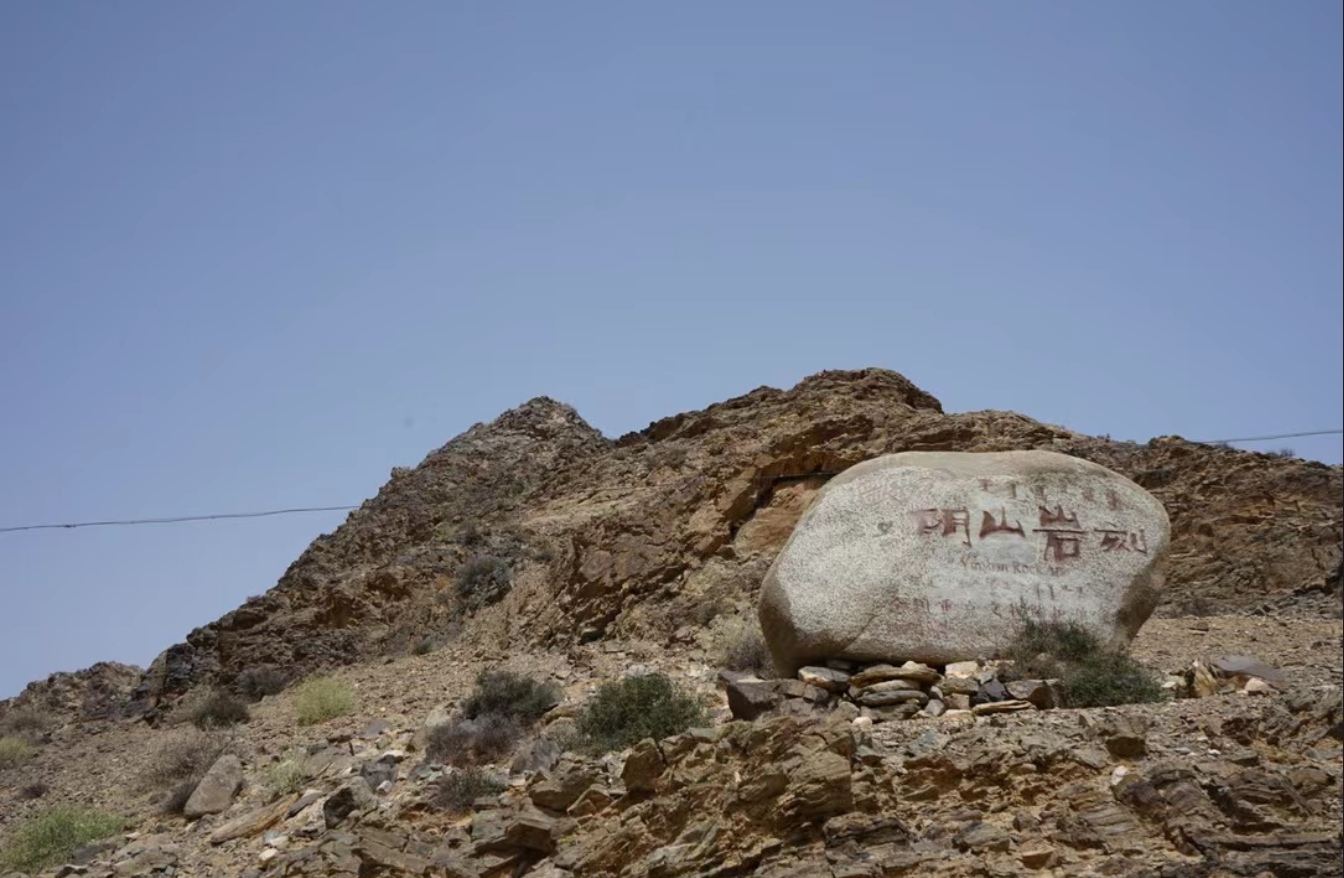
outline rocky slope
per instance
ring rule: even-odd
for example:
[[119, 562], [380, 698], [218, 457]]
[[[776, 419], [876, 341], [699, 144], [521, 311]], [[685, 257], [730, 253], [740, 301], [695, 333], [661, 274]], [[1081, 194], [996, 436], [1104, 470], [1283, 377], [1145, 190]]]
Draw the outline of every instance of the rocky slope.
[[[263, 700], [231, 738], [242, 768], [242, 792], [220, 812], [191, 821], [158, 813], [163, 792], [145, 783], [191, 729], [104, 720], [56, 728], [33, 762], [0, 776], [0, 845], [17, 818], [52, 804], [90, 804], [134, 815], [135, 834], [87, 851], [82, 874], [94, 878], [177, 874], [203, 878], [330, 878], [336, 876], [471, 878], [522, 874], [539, 878], [763, 875], [772, 878], [873, 878], [877, 876], [1110, 876], [1190, 878], [1339, 875], [1341, 809], [1341, 624], [1336, 620], [1217, 617], [1153, 619], [1134, 644], [1137, 657], [1157, 669], [1175, 670], [1202, 656], [1251, 653], [1279, 668], [1290, 682], [1281, 690], [1092, 710], [1062, 710], [889, 722], [866, 728], [837, 717], [766, 717], [752, 723], [728, 722], [714, 666], [648, 641], [596, 642], [555, 651], [495, 650], [458, 643], [425, 654], [342, 668], [337, 674], [359, 699], [354, 713], [310, 727], [298, 726], [291, 692]], [[441, 767], [426, 766], [419, 733], [427, 718], [460, 705], [477, 670], [494, 666], [561, 683], [565, 699], [549, 729], [591, 696], [593, 685], [638, 667], [657, 669], [716, 700], [715, 726], [598, 758], [559, 753], [514, 774], [502, 795], [477, 802], [475, 815], [458, 817], [425, 805]], [[301, 789], [281, 794], [271, 789], [274, 766], [300, 752], [308, 775]], [[48, 789], [37, 799], [24, 792], [38, 783]]]
[[[1144, 445], [1093, 438], [1002, 411], [945, 414], [938, 400], [894, 372], [872, 369], [814, 374], [787, 392], [766, 387], [699, 411], [670, 417], [613, 442], [602, 437], [567, 406], [538, 398], [452, 440], [413, 469], [396, 469], [387, 485], [333, 533], [317, 539], [265, 595], [197, 630], [159, 657], [136, 696], [144, 709], [202, 682], [234, 683], [245, 670], [270, 666], [300, 671], [403, 653], [423, 637], [445, 635], [470, 618], [469, 635], [478, 640], [552, 647], [603, 637], [657, 637], [673, 642], [695, 636], [680, 624], [706, 606], [751, 603], [762, 575], [809, 499], [825, 479], [873, 455], [906, 450], [990, 451], [1041, 448], [1077, 455], [1122, 472], [1160, 497], [1173, 521], [1169, 589], [1159, 613], [1237, 612], [1275, 603], [1276, 611], [1333, 612], [1341, 553], [1344, 470], [1312, 462], [1161, 438]], [[486, 584], [472, 593], [459, 575], [471, 559]]]
[[[29, 760], [0, 770], [0, 847], [22, 817], [53, 804], [89, 804], [131, 815], [134, 833], [85, 852], [73, 874], [229, 876], [655, 876], [1120, 875], [1198, 878], [1338, 875], [1341, 772], [1341, 468], [1163, 438], [1142, 446], [1088, 437], [1003, 411], [946, 415], [937, 400], [891, 371], [816, 374], [788, 392], [767, 388], [609, 441], [560, 403], [539, 398], [451, 441], [413, 469], [401, 470], [338, 530], [315, 541], [272, 589], [165, 651], [147, 673], [113, 664], [49, 678], [0, 706], [0, 725], [22, 713], [40, 712], [50, 723]], [[832, 716], [783, 716], [731, 724], [717, 670], [724, 642], [751, 620], [760, 579], [803, 509], [827, 478], [874, 454], [905, 450], [993, 451], [1043, 447], [1087, 458], [1126, 474], [1161, 498], [1174, 525], [1168, 597], [1134, 644], [1138, 658], [1168, 673], [1222, 654], [1250, 655], [1277, 666], [1290, 682], [1261, 696], [1226, 695], [1104, 710], [1062, 710], [863, 725]], [[716, 703], [714, 727], [595, 759], [568, 752], [520, 766], [495, 765], [510, 786], [462, 819], [425, 806], [437, 773], [422, 751], [425, 720], [461, 705], [478, 670], [500, 666], [561, 685], [566, 700], [547, 720], [563, 724], [603, 682], [640, 669], [661, 671]], [[264, 699], [232, 734], [219, 811], [189, 822], [160, 812], [163, 789], [148, 781], [189, 730], [173, 723], [174, 700], [203, 683], [236, 686], [267, 668], [291, 678], [325, 666], [356, 693], [354, 713], [313, 726], [298, 726], [292, 690]], [[306, 789], [277, 793], [274, 770], [299, 753]]]

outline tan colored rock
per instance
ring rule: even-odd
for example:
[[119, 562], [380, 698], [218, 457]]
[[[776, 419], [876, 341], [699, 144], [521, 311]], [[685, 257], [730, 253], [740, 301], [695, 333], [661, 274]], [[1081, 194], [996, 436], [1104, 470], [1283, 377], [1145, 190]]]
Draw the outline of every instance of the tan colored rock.
[[661, 775], [665, 767], [663, 756], [656, 743], [651, 739], [645, 739], [634, 745], [623, 766], [621, 776], [626, 788], [631, 791], [648, 791], [655, 788], [657, 780]]
[[832, 752], [826, 751], [812, 754], [790, 775], [785, 797], [780, 803], [785, 810], [803, 817], [814, 818], [845, 813], [853, 807], [853, 793], [849, 759]]
[[1010, 699], [1005, 701], [993, 702], [988, 702], [976, 705], [972, 709], [972, 713], [977, 716], [1016, 712], [1036, 709], [1031, 703], [1023, 700]]
[[1241, 690], [1244, 693], [1248, 695], [1268, 695], [1273, 693], [1275, 688], [1272, 684], [1263, 679], [1256, 677], [1252, 677], [1247, 679]]
[[868, 667], [850, 677], [850, 685], [852, 689], [862, 689], [883, 682], [894, 680], [904, 680], [927, 685], [937, 683], [941, 678], [937, 671], [921, 663], [909, 661], [901, 665], [879, 664]]
[[804, 667], [799, 670], [798, 675], [800, 681], [831, 692], [844, 692], [850, 685], [850, 675], [838, 670], [821, 667]]
[[778, 667], [789, 670], [829, 657], [872, 662], [899, 657], [935, 664], [998, 654], [1020, 625], [1013, 608], [1023, 606], [1041, 618], [1066, 618], [1090, 629], [1109, 647], [1125, 647], [1155, 607], [1163, 589], [1162, 559], [1171, 533], [1167, 513], [1158, 499], [1124, 476], [1087, 461], [1054, 452], [1026, 451], [979, 454], [912, 452], [883, 456], [852, 467], [823, 487], [772, 566], [763, 584], [759, 612], [762, 629]]
[[229, 807], [243, 782], [242, 765], [238, 757], [232, 754], [220, 756], [197, 785], [184, 806], [183, 815], [188, 819], [194, 819], [210, 814], [221, 813]]
[[1023, 866], [1029, 869], [1036, 870], [1046, 868], [1053, 863], [1055, 856], [1054, 848], [1044, 843], [1038, 842], [1023, 846], [1019, 851], [1019, 859]]
[[296, 794], [283, 798], [268, 806], [248, 813], [217, 828], [209, 836], [209, 843], [216, 845], [232, 840], [257, 835], [280, 822], [289, 814], [290, 808], [300, 799]]
[[944, 669], [944, 676], [950, 678], [975, 678], [978, 674], [980, 670], [980, 665], [978, 661], [949, 662]]

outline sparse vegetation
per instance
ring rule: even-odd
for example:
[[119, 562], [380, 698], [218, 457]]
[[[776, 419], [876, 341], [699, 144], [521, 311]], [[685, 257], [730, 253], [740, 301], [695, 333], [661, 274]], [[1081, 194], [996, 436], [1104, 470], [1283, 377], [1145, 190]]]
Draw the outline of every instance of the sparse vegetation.
[[268, 765], [265, 771], [267, 787], [273, 796], [277, 797], [301, 791], [309, 779], [305, 764], [306, 760], [303, 751], [294, 751], [277, 761]]
[[460, 716], [451, 722], [431, 729], [426, 740], [427, 755], [434, 760], [462, 766], [498, 761], [511, 753], [527, 729], [560, 701], [560, 692], [553, 684], [539, 682], [514, 673], [502, 671], [485, 671], [478, 675], [474, 690], [463, 705]]
[[62, 806], [44, 810], [29, 817], [7, 832], [4, 847], [0, 852], [0, 869], [33, 872], [53, 866], [69, 859], [74, 850], [83, 845], [106, 838], [118, 832], [124, 826], [124, 820], [119, 816], [88, 808]]
[[246, 703], [236, 696], [224, 690], [212, 690], [199, 697], [189, 708], [190, 721], [198, 728], [205, 730], [217, 728], [224, 728], [241, 723], [247, 722], [250, 717]]
[[417, 641], [412, 648], [412, 654], [419, 656], [427, 655], [428, 653], [432, 652], [435, 646], [435, 642], [433, 638], [429, 636], [425, 636]]
[[512, 575], [510, 563], [503, 558], [493, 555], [474, 555], [458, 567], [454, 576], [456, 592], [468, 609], [474, 610], [495, 603], [507, 594], [512, 585]]
[[35, 745], [57, 724], [55, 718], [38, 707], [29, 707], [11, 708], [0, 720], [0, 737], [17, 738]]
[[485, 715], [495, 715], [513, 719], [525, 726], [531, 724], [560, 702], [560, 693], [555, 685], [548, 683], [542, 683], [520, 675], [505, 671], [484, 671], [478, 675], [473, 692], [463, 706], [463, 714], [471, 720]]
[[189, 781], [194, 786], [219, 757], [229, 749], [231, 740], [219, 732], [185, 729], [176, 733], [158, 746], [155, 751], [155, 758], [142, 775], [141, 780], [148, 788], [160, 790]]
[[1152, 673], [1127, 654], [1103, 651], [1092, 655], [1081, 661], [1067, 666], [1062, 680], [1069, 706], [1079, 708], [1112, 706], [1121, 704], [1150, 703], [1162, 700], [1164, 695], [1159, 683]]
[[1075, 623], [1044, 622], [1022, 615], [1020, 630], [1005, 652], [1012, 664], [1000, 671], [1000, 679], [1055, 678], [1060, 680], [1067, 706], [1075, 708], [1099, 707], [1160, 701], [1165, 696], [1156, 677], [1128, 654], [1105, 649], [1090, 631]]
[[1284, 447], [1268, 452], [1267, 452], [1270, 456], [1282, 458], [1289, 458], [1296, 457], [1295, 449]]
[[49, 791], [49, 787], [45, 782], [37, 781], [25, 785], [18, 790], [18, 798], [21, 800], [34, 800], [45, 796]]
[[695, 612], [695, 620], [700, 627], [706, 627], [716, 618], [722, 613], [722, 608], [717, 601], [705, 601], [697, 606]]
[[431, 728], [426, 737], [426, 754], [431, 760], [458, 766], [466, 766], [497, 762], [510, 755], [522, 737], [523, 729], [516, 719], [493, 714], [486, 714], [473, 719], [462, 718]]
[[0, 737], [0, 770], [5, 770], [15, 768], [29, 760], [35, 754], [35, 748], [21, 737]]
[[615, 682], [604, 683], [577, 718], [577, 728], [585, 748], [596, 753], [624, 748], [648, 737], [659, 739], [682, 732], [705, 721], [704, 707], [695, 696], [685, 691], [665, 675], [655, 673], [628, 677]]
[[451, 772], [437, 783], [430, 801], [434, 806], [454, 814], [468, 811], [477, 798], [497, 795], [505, 789], [505, 784], [475, 767], [468, 767]]
[[313, 677], [300, 684], [296, 689], [294, 695], [299, 724], [303, 726], [312, 725], [353, 712], [356, 703], [354, 693], [344, 684], [330, 677]]
[[237, 689], [243, 697], [253, 702], [259, 701], [264, 697], [279, 694], [289, 682], [289, 677], [283, 670], [272, 665], [268, 665], [255, 668], [250, 668], [241, 673], [236, 682]]
[[722, 635], [716, 658], [719, 665], [730, 670], [753, 673], [765, 680], [774, 678], [777, 674], [773, 661], [758, 625], [750, 621], [746, 621], [727, 627]]
[[1043, 656], [1060, 662], [1079, 661], [1100, 650], [1100, 646], [1095, 636], [1085, 628], [1073, 622], [1046, 622], [1021, 614], [1021, 626], [1006, 652], [1006, 656], [1016, 664], [1029, 665]]
[[200, 777], [184, 780], [174, 785], [159, 806], [160, 813], [167, 815], [181, 815], [200, 781]]

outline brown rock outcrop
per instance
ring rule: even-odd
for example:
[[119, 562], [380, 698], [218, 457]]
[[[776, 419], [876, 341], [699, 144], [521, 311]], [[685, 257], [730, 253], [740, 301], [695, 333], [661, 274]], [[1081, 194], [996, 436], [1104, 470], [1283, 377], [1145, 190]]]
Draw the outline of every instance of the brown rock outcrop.
[[[397, 469], [386, 486], [334, 532], [316, 539], [269, 592], [193, 633], [158, 657], [136, 694], [146, 708], [202, 682], [234, 683], [245, 670], [270, 666], [297, 672], [407, 651], [417, 640], [472, 616], [469, 635], [484, 643], [525, 643], [553, 647], [604, 636], [666, 639], [706, 602], [754, 603], [761, 577], [816, 490], [837, 472], [880, 454], [910, 450], [969, 451], [1048, 449], [1088, 459], [1126, 475], [1158, 497], [1170, 513], [1172, 533], [1164, 611], [1244, 611], [1327, 582], [1340, 565], [1342, 467], [1161, 438], [1143, 445], [1092, 438], [1004, 411], [945, 414], [937, 400], [894, 372], [870, 369], [815, 374], [788, 391], [764, 388], [702, 410], [668, 418], [614, 441], [603, 438], [568, 407], [548, 399], [534, 400], [456, 438], [412, 469]], [[1328, 604], [1306, 602], [1307, 612], [1329, 612]]]

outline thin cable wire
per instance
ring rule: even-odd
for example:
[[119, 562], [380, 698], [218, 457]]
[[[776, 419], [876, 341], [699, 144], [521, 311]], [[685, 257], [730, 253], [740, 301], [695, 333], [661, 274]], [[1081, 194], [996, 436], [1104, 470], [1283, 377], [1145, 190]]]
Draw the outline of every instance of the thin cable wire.
[[[135, 526], [155, 524], [169, 524], [202, 521], [257, 518], [284, 515], [354, 510], [361, 507], [357, 505], [339, 505], [341, 506], [301, 507], [250, 512], [152, 518], [40, 524], [0, 527], [0, 533], [27, 531], [117, 526]], [[1329, 429], [1240, 438], [1209, 440], [1197, 440], [1197, 444], [1227, 444], [1326, 435], [1344, 434], [1344, 429]]]
[[1195, 440], [1201, 444], [1216, 444], [1223, 443], [1228, 444], [1241, 442], [1260, 441], [1322, 435], [1334, 435], [1344, 433], [1344, 429], [1329, 429], [1323, 430], [1309, 431], [1243, 438], [1207, 440]]
[[66, 523], [57, 523], [0, 527], [0, 533], [37, 530], [116, 526], [134, 526], [152, 524], [165, 524], [212, 520], [256, 518], [291, 514], [354, 510], [360, 507], [344, 505], [323, 507], [304, 507], [251, 512], [153, 518], [113, 520]]

